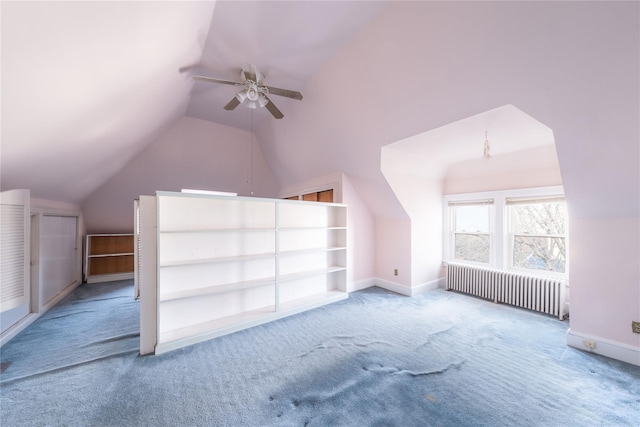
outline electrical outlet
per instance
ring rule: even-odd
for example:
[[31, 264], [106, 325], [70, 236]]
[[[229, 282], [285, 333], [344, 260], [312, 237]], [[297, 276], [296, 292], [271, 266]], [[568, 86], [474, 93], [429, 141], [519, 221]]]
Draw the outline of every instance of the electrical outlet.
[[595, 341], [586, 339], [583, 342], [583, 344], [587, 347], [592, 350], [595, 349], [596, 345]]
[[635, 333], [640, 334], [640, 321], [632, 321], [632, 332]]
[[398, 269], [394, 269], [394, 276], [398, 276]]

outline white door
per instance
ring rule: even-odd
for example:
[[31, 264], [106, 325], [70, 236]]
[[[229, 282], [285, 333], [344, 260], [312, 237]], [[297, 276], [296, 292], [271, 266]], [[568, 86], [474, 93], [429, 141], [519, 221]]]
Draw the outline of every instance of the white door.
[[40, 267], [41, 303], [46, 304], [67, 287], [76, 282], [77, 260], [77, 216], [61, 216], [44, 214], [41, 218], [40, 225], [39, 257]]
[[30, 313], [30, 278], [29, 274], [30, 236], [30, 190], [8, 190], [0, 193], [0, 333], [5, 331]]

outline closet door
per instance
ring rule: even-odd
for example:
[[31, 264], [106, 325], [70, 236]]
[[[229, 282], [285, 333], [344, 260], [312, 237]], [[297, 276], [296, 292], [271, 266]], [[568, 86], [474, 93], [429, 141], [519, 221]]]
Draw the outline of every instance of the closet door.
[[30, 294], [29, 286], [30, 222], [30, 197], [29, 190], [11, 190], [0, 193], [0, 233], [2, 237], [0, 241], [0, 324], [3, 332], [29, 314]]
[[72, 216], [65, 216], [43, 215], [40, 225], [40, 252], [42, 299], [44, 305], [67, 287], [76, 281], [77, 261], [77, 218]]

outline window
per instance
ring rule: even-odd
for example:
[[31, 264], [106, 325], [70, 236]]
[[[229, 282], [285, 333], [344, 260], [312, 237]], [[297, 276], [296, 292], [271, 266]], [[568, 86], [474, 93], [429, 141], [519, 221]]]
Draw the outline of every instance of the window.
[[567, 219], [567, 211], [562, 186], [527, 189], [519, 189], [444, 196], [444, 261], [455, 261], [477, 263], [503, 270], [523, 270], [538, 274], [556, 275], [566, 277], [569, 269], [567, 256], [569, 243]]
[[490, 208], [493, 201], [488, 199], [487, 201], [453, 202], [449, 204], [451, 213], [452, 235], [452, 255], [455, 260], [467, 261], [490, 264], [491, 259], [491, 232], [490, 234], [491, 216]]
[[521, 199], [506, 199], [510, 228], [509, 236], [510, 256], [510, 267], [564, 273], [566, 268], [566, 206], [563, 198], [533, 200]]

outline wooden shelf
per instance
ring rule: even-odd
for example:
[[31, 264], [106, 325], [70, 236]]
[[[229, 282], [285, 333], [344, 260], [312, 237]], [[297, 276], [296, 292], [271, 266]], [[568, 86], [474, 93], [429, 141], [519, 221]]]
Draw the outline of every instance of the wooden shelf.
[[117, 257], [129, 255], [134, 255], [134, 253], [132, 252], [130, 253], [119, 253], [111, 254], [93, 255], [89, 255], [89, 258], [111, 257]]
[[95, 255], [116, 254], [122, 253], [133, 254], [134, 250], [133, 234], [100, 234], [96, 235], [89, 235], [87, 236], [89, 243], [87, 252], [91, 256]]
[[95, 234], [86, 236], [85, 279], [88, 283], [100, 282], [133, 278], [134, 266], [134, 245], [133, 234]]

